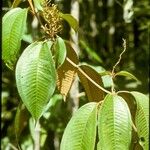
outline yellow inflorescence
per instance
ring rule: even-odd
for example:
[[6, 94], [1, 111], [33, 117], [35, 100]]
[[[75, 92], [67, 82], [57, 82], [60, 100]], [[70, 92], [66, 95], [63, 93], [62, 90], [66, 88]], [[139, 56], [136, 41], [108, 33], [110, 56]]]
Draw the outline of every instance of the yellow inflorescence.
[[44, 4], [43, 5], [43, 17], [46, 22], [46, 23], [43, 28], [45, 30], [46, 34], [48, 34], [51, 39], [54, 40], [56, 35], [62, 30], [62, 18], [60, 18], [59, 14], [59, 10], [57, 9], [57, 5], [53, 4], [52, 4], [48, 1], [46, 0]]

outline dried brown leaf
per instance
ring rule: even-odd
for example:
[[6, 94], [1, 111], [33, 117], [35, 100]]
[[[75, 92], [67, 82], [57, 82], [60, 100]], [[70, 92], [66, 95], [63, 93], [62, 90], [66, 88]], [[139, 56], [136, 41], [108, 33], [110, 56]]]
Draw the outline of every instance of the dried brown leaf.
[[67, 59], [68, 58], [75, 64], [77, 65], [78, 63], [78, 59], [77, 55], [72, 47], [67, 43], [66, 44], [67, 52], [67, 56], [63, 64], [61, 64], [63, 65], [59, 67], [57, 71], [57, 87], [61, 94], [63, 95], [65, 101], [65, 99], [72, 85], [75, 75], [77, 71], [77, 68], [70, 63]]

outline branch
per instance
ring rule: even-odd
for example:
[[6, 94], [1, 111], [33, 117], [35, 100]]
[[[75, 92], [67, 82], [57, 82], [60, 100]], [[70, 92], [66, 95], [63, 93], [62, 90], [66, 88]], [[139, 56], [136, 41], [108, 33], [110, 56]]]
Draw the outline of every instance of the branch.
[[73, 62], [67, 57], [66, 60], [73, 66], [78, 69], [79, 72], [81, 73], [91, 82], [98, 88], [109, 94], [111, 94], [111, 92], [105, 89], [98, 84], [85, 73], [80, 67]]
[[36, 15], [36, 14], [33, 4], [32, 0], [28, 0], [30, 6], [34, 15]]
[[35, 132], [34, 141], [34, 150], [40, 150], [40, 123], [41, 122], [37, 121], [34, 132]]

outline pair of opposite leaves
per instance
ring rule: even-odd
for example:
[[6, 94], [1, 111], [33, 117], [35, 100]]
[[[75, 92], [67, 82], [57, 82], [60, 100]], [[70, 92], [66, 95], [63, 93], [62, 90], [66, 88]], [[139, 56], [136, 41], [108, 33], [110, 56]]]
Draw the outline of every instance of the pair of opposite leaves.
[[[77, 150], [75, 149], [82, 150], [94, 150], [96, 146], [98, 150], [129, 150], [131, 145], [132, 133], [132, 125], [131, 114], [128, 106], [125, 100], [120, 96], [111, 94], [107, 94], [102, 103], [91, 102], [81, 107], [74, 115], [69, 122], [66, 128], [62, 138], [60, 150]], [[140, 145], [142, 146], [144, 150], [148, 150], [149, 144], [149, 111], [148, 113], [149, 105], [148, 107], [149, 102], [148, 98], [144, 95], [138, 92], [130, 92], [131, 96], [134, 96], [130, 100], [134, 99], [137, 105], [135, 116], [135, 123], [137, 130]], [[140, 139], [143, 137], [144, 141]], [[98, 131], [98, 137], [96, 136]]]

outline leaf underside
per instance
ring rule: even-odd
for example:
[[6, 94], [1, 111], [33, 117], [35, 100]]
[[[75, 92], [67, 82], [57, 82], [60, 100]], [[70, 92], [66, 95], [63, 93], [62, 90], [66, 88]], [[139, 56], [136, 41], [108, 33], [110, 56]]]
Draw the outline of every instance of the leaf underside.
[[101, 106], [98, 115], [98, 131], [99, 141], [97, 146], [98, 150], [120, 150], [118, 149], [124, 150], [128, 150], [131, 142], [131, 134], [132, 130], [131, 121], [131, 115], [128, 107], [126, 103], [122, 97], [115, 95], [107, 95], [104, 100], [104, 101]]
[[66, 50], [66, 46], [64, 41], [61, 37], [57, 37], [56, 42], [54, 45], [56, 55], [55, 53], [55, 63], [57, 68], [61, 66], [64, 62], [66, 57], [66, 52], [67, 54]]
[[96, 133], [96, 129], [97, 111], [96, 104], [95, 102], [91, 102], [81, 107], [74, 115], [69, 122], [64, 132], [61, 143], [60, 150], [94, 150], [95, 145]]
[[51, 97], [55, 89], [56, 83], [56, 73], [54, 63], [53, 61], [51, 52], [48, 46], [48, 42], [35, 42], [28, 46], [24, 51], [17, 63], [16, 72], [16, 81], [18, 90], [22, 100], [25, 105], [34, 118], [36, 120], [40, 118], [43, 111]]
[[[80, 79], [82, 84], [84, 87], [89, 101], [98, 101], [96, 102], [103, 100], [104, 96], [104, 92], [96, 86], [88, 79], [79, 71], [78, 70], [78, 75]], [[90, 67], [86, 65], [81, 65], [80, 67], [91, 79], [95, 81], [98, 85], [103, 86], [102, 80], [100, 76], [95, 70]]]

